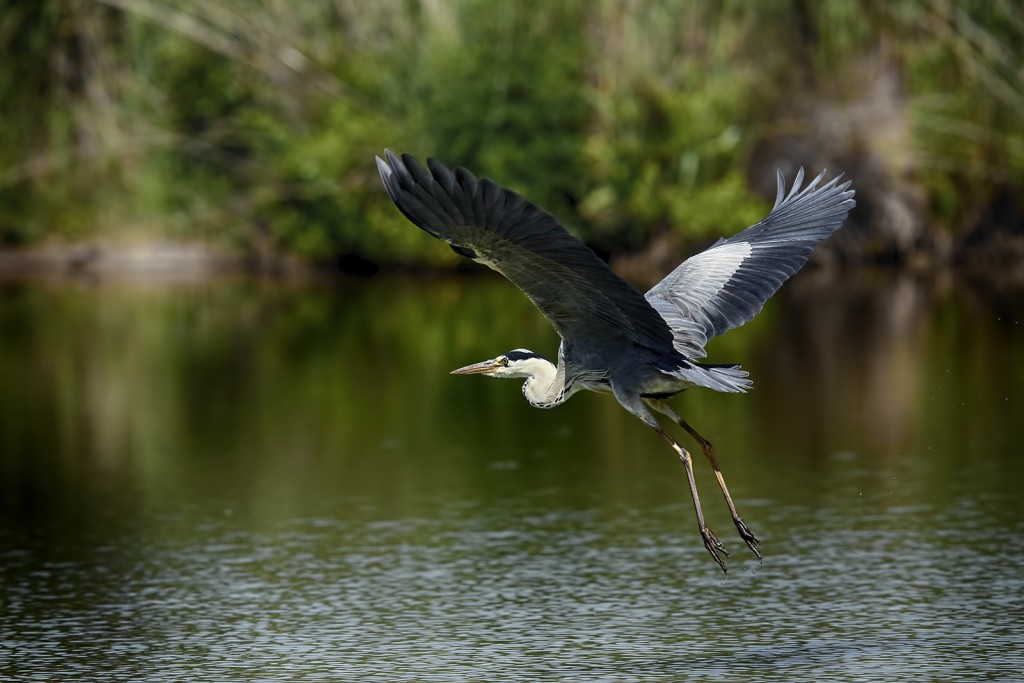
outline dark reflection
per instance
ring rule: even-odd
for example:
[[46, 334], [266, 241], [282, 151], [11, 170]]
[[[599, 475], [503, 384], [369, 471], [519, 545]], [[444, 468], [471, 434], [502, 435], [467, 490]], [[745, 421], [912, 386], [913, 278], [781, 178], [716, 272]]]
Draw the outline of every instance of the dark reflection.
[[[939, 422], [946, 427], [959, 420], [966, 428], [993, 411], [1006, 416], [1005, 405], [989, 401], [994, 393], [1005, 397], [1019, 390], [1022, 369], [1015, 348], [1021, 337], [1022, 303], [980, 294], [975, 283], [948, 275], [928, 279], [897, 275], [816, 280], [813, 274], [798, 281], [781, 303], [786, 308], [785, 325], [761, 358], [791, 401], [800, 401], [791, 390], [799, 386], [807, 395], [822, 399], [808, 402], [808, 408], [816, 411], [809, 421], [827, 434], [842, 428], [844, 423], [829, 423], [829, 417], [854, 422], [854, 427], [867, 430], [871, 442], [879, 449], [897, 447], [927, 436], [916, 431], [921, 425], [919, 410], [941, 410], [951, 423]], [[807, 378], [811, 386], [783, 381], [786, 376]], [[957, 400], [976, 404], [968, 410], [957, 410]]]
[[[509, 678], [627, 678], [642, 670], [658, 681], [701, 671], [707, 679], [889, 680], [926, 671], [930, 679], [1007, 678], [1020, 671], [1024, 500], [1019, 494], [1024, 386], [1024, 300], [1018, 288], [954, 275], [915, 277], [860, 273], [832, 280], [809, 272], [788, 285], [754, 322], [712, 343], [710, 360], [743, 362], [756, 384], [746, 397], [694, 392], [677, 401], [683, 416], [715, 442], [741, 512], [766, 544], [763, 568], [743, 556], [737, 540], [727, 579], [708, 561], [693, 528], [683, 473], [654, 435], [606, 396], [580, 395], [554, 411], [535, 411], [509, 383], [447, 375], [451, 369], [520, 345], [553, 355], [558, 339], [520, 293], [496, 278], [396, 279], [296, 285], [242, 281], [173, 285], [7, 283], [0, 288], [0, 565], [4, 603], [0, 615], [0, 678], [47, 672], [154, 680], [201, 678]], [[704, 462], [698, 467], [710, 520], [724, 540], [729, 522]]]

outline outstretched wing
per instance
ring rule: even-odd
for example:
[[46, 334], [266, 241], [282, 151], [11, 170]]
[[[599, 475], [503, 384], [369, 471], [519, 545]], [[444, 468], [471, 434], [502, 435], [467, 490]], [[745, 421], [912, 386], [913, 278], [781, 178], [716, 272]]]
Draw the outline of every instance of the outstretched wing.
[[450, 244], [455, 251], [497, 270], [525, 293], [566, 341], [631, 341], [656, 350], [672, 350], [672, 331], [641, 293], [612, 272], [610, 268], [579, 240], [569, 234], [555, 218], [527, 200], [487, 179], [480, 180], [462, 167], [453, 172], [434, 159], [427, 159], [428, 172], [410, 155], [399, 157], [385, 149], [386, 160], [377, 157], [377, 166], [388, 194], [405, 216], [425, 231]]
[[672, 328], [675, 349], [690, 359], [706, 356], [704, 347], [709, 339], [750, 320], [787, 279], [805, 265], [814, 246], [840, 227], [855, 203], [849, 181], [839, 185], [840, 175], [819, 188], [824, 172], [801, 191], [804, 172], [801, 168], [792, 188], [786, 195], [784, 176], [778, 171], [778, 189], [774, 207], [765, 219], [730, 238], [720, 240], [708, 249], [689, 258], [646, 294], [646, 298]]

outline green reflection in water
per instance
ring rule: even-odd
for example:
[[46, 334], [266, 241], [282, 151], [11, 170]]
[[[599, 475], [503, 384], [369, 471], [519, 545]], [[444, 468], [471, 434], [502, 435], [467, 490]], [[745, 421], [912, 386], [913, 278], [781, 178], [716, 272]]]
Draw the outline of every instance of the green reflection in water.
[[[556, 411], [529, 407], [514, 383], [447, 375], [454, 368], [522, 345], [554, 357], [558, 339], [525, 299], [499, 279], [377, 280], [306, 286], [238, 281], [169, 286], [129, 284], [7, 284], [0, 288], [0, 547], [4, 593], [0, 674], [53, 670], [146, 674], [150, 681], [212, 671], [227, 676], [386, 672], [385, 679], [513, 671], [615, 678], [641, 664], [655, 681], [700, 669], [709, 681], [776, 672], [782, 681], [831, 674], [895, 675], [925, 669], [935, 677], [965, 678], [954, 651], [971, 643], [977, 672], [998, 675], [1021, 663], [1000, 652], [1020, 645], [1024, 502], [1019, 493], [1024, 385], [1024, 307], [1019, 293], [957, 282], [848, 278], [838, 283], [809, 276], [794, 281], [754, 322], [713, 343], [711, 361], [739, 361], [753, 374], [755, 390], [744, 397], [695, 392], [676, 401], [684, 417], [715, 442], [734, 496], [767, 551], [763, 569], [743, 554], [700, 455], [697, 470], [711, 524], [734, 552], [725, 580], [700, 548], [681, 468], [658, 437], [605, 396], [580, 394]], [[177, 651], [160, 669], [147, 654]], [[61, 645], [53, 660], [40, 659], [49, 642]], [[904, 649], [889, 644], [894, 631], [904, 635]]]

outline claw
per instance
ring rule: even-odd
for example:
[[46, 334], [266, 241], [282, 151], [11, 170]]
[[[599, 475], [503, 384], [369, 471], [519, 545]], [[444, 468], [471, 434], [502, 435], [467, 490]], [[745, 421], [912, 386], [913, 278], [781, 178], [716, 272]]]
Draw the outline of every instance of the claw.
[[757, 558], [760, 563], [762, 560], [762, 555], [759, 548], [759, 540], [750, 530], [741, 518], [737, 516], [734, 521], [740, 536]]
[[729, 553], [719, 539], [718, 539], [710, 528], [705, 526], [700, 531], [705, 547], [725, 574], [727, 571], [723, 556], [728, 557]]

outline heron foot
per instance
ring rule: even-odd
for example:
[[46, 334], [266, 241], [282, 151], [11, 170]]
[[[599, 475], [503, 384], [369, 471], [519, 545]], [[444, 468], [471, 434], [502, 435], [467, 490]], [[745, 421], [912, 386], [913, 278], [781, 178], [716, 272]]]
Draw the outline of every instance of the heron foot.
[[703, 541], [705, 547], [725, 574], [727, 570], [723, 557], [728, 557], [729, 553], [721, 542], [709, 527], [703, 526], [700, 531]]
[[760, 563], [762, 560], [762, 555], [759, 548], [759, 540], [750, 530], [739, 516], [735, 516], [734, 522], [741, 538], [742, 538]]

